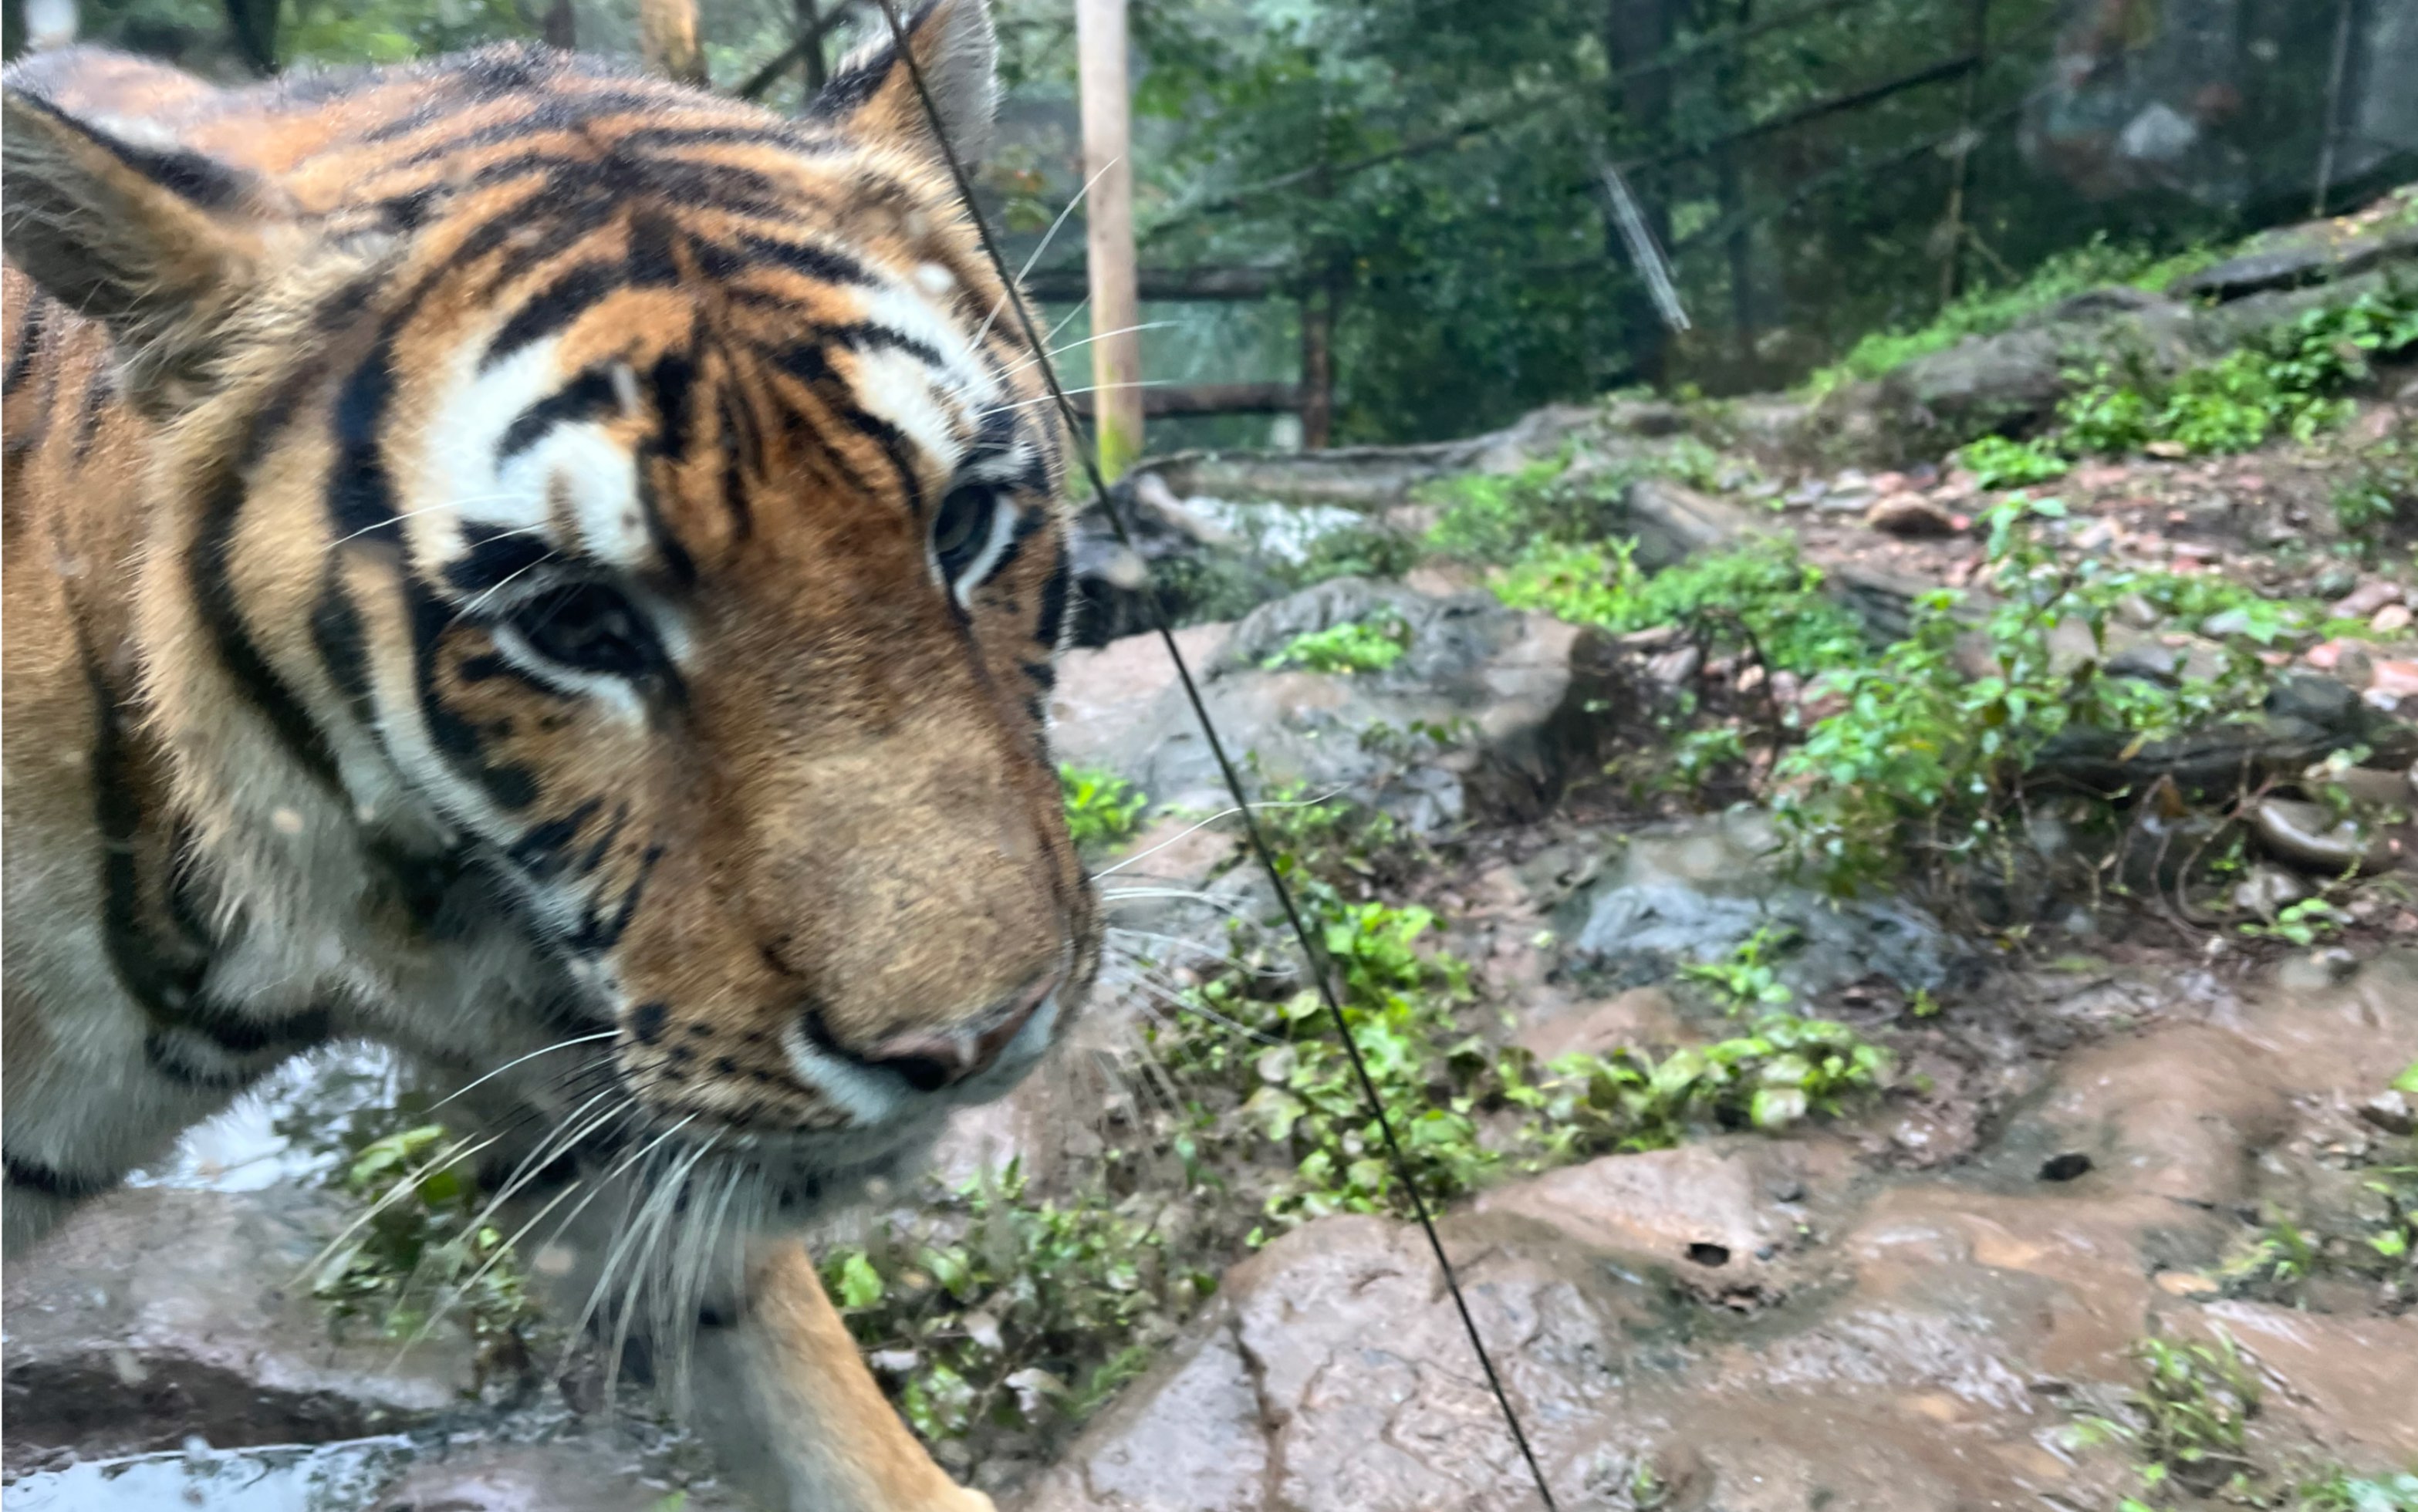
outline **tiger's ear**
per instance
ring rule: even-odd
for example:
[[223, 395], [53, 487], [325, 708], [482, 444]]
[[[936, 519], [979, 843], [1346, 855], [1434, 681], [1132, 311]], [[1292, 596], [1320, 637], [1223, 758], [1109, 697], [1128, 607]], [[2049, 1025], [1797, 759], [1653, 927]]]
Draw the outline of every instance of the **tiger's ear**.
[[140, 380], [170, 375], [201, 357], [212, 331], [296, 228], [272, 188], [244, 171], [188, 149], [141, 143], [89, 123], [37, 96], [11, 86], [0, 99], [0, 242], [11, 263], [66, 305], [109, 325]]
[[883, 8], [878, 5], [870, 11], [872, 38], [847, 57], [810, 106], [811, 114], [870, 138], [911, 143], [938, 160], [939, 152], [913, 73], [919, 71], [948, 144], [960, 163], [970, 168], [987, 155], [999, 99], [997, 39], [987, 0], [928, 0], [901, 21], [915, 69], [899, 54]]

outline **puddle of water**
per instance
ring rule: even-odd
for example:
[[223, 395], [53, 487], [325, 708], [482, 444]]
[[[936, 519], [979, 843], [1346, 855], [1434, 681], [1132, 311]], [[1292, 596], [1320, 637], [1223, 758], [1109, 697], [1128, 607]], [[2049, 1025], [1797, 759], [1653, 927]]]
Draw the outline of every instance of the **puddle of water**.
[[402, 1474], [414, 1454], [409, 1441], [398, 1436], [315, 1446], [272, 1446], [226, 1451], [198, 1449], [79, 1463], [64, 1471], [28, 1474], [12, 1482], [0, 1499], [8, 1512], [360, 1512]]
[[218, 1116], [188, 1131], [165, 1162], [128, 1177], [128, 1184], [250, 1192], [284, 1184], [314, 1184], [332, 1165], [332, 1157], [297, 1147], [274, 1127], [279, 1121], [298, 1113], [334, 1116], [357, 1107], [391, 1105], [397, 1092], [398, 1062], [382, 1047], [356, 1044], [333, 1046], [289, 1061]]

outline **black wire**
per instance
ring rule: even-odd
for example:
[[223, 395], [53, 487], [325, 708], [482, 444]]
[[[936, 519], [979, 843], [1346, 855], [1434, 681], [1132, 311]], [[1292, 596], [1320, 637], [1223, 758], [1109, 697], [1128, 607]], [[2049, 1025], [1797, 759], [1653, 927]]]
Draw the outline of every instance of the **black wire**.
[[[1155, 584], [1146, 582], [1142, 598], [1243, 821], [1249, 843], [1309, 964], [1327, 1014], [1350, 1061], [1370, 1114], [1381, 1131], [1393, 1173], [1410, 1201], [1490, 1388], [1547, 1512], [1559, 1512], [1546, 1478], [1472, 1316], [1459, 1282], [1334, 989], [1329, 961], [1308, 930], [1248, 802], [1237, 771], [1217, 733], [1171, 629]], [[1082, 446], [1078, 414], [1060, 383], [1018, 287], [973, 197], [972, 184], [946, 131], [893, 0], [879, 0], [900, 60], [905, 62], [925, 115], [985, 252], [994, 267], [1091, 481], [1119, 542], [1132, 552], [1132, 541], [1091, 451]]]

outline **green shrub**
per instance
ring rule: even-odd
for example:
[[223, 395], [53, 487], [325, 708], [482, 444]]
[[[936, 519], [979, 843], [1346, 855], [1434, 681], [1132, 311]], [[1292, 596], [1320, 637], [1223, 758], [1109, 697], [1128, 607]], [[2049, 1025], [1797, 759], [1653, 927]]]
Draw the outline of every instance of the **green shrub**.
[[959, 1437], [981, 1422], [1024, 1430], [1077, 1424], [1141, 1367], [1185, 1306], [1215, 1289], [1214, 1276], [1168, 1273], [1165, 1236], [1139, 1201], [1028, 1202], [1021, 1166], [1013, 1162], [992, 1181], [970, 1181], [942, 1202], [961, 1230], [954, 1237], [909, 1245], [886, 1231], [873, 1246], [832, 1249], [821, 1261], [826, 1285], [857, 1340], [880, 1363], [893, 1363], [900, 1409], [918, 1432], [933, 1442]]
[[1495, 576], [1491, 585], [1499, 599], [1510, 607], [1541, 610], [1571, 623], [1590, 625], [1615, 634], [1664, 625], [1690, 625], [1718, 643], [1738, 645], [1751, 638], [1772, 667], [1805, 673], [1861, 656], [1862, 637], [1857, 620], [1824, 595], [1821, 571], [1800, 560], [1791, 542], [1759, 540], [1729, 551], [1700, 555], [1650, 576], [1634, 565], [1632, 542], [1540, 548]]
[[2162, 442], [2196, 454], [2248, 451], [2280, 435], [2304, 441], [2338, 425], [2350, 410], [2343, 392], [2370, 377], [2372, 359], [2418, 350], [2418, 290], [2395, 285], [2341, 304], [2313, 309], [2212, 361], [2197, 364], [2165, 383], [2144, 374], [2120, 374], [2113, 365], [2101, 362], [2059, 405], [2060, 445], [2075, 454], [2129, 452]]
[[1081, 769], [1063, 763], [1059, 768], [1063, 800], [1070, 838], [1079, 848], [1094, 848], [1117, 845], [1134, 834], [1149, 800], [1128, 781], [1108, 771]]
[[1621, 469], [1592, 470], [1573, 479], [1567, 453], [1537, 461], [1510, 474], [1462, 474], [1425, 483], [1414, 495], [1418, 501], [1443, 507], [1426, 540], [1429, 547], [1442, 555], [1474, 564], [1511, 563], [1541, 542], [1567, 543], [1601, 539], [1618, 524], [1619, 509], [1634, 472]]
[[1410, 628], [1400, 615], [1389, 610], [1293, 636], [1285, 646], [1263, 660], [1262, 665], [1268, 670], [1297, 668], [1315, 672], [1351, 674], [1382, 672], [1392, 667], [1408, 650], [1411, 635]]
[[1976, 474], [1978, 486], [1983, 489], [2020, 487], [2048, 481], [2064, 475], [2070, 467], [2068, 462], [2036, 442], [2012, 440], [2000, 436], [1984, 436], [1959, 449], [1957, 456], [1962, 465]]
[[2023, 280], [2008, 285], [1984, 285], [1951, 301], [1936, 318], [1919, 328], [1867, 334], [1838, 361], [1809, 375], [1802, 389], [1815, 399], [1850, 381], [1875, 379], [1917, 358], [1946, 348], [1967, 336], [1995, 334], [2078, 294], [2118, 283], [2157, 291], [2187, 273], [2214, 263], [2217, 254], [2206, 249], [2162, 256], [2146, 249], [2113, 246], [2102, 236], [2084, 246], [2049, 257]]
[[[2214, 680], [2187, 680], [2179, 687], [2100, 676], [2107, 625], [2118, 603], [2136, 591], [2151, 597], [2210, 591], [2166, 574], [2135, 574], [2095, 559], [2067, 564], [2046, 541], [2043, 528], [2064, 517], [2062, 502], [2014, 495], [1987, 512], [1989, 580], [2003, 600], [1983, 626], [1994, 671], [1976, 678], [1958, 661], [1956, 595], [1941, 590], [1918, 601], [1911, 634], [1867, 661], [1827, 668], [1822, 680], [1845, 707], [1817, 722], [1775, 768], [1775, 811], [1830, 884], [1844, 891], [1896, 874], [1905, 856], [1920, 853], [1940, 863], [2007, 854], [2003, 820], [2019, 808], [2023, 780], [2046, 741], [2073, 725], [2120, 732], [2142, 743], [2256, 702], [2269, 678], [2256, 655], [2262, 625], [2249, 622], [2230, 642], [2226, 670]], [[2051, 634], [2068, 619], [2085, 626], [2101, 655], [2076, 661], [2056, 654]]]
[[2145, 1486], [2156, 1493], [2171, 1483], [2201, 1495], [2245, 1487], [2254, 1471], [2248, 1453], [2247, 1423], [2259, 1412], [2262, 1395], [2257, 1380], [2228, 1337], [2220, 1330], [2214, 1344], [2179, 1343], [2150, 1336], [2137, 1341], [2132, 1352], [2144, 1379], [2118, 1414], [2086, 1416], [2079, 1425], [2084, 1442], [2119, 1442], [2134, 1451]]
[[410, 1115], [407, 1107], [395, 1118], [355, 1122], [362, 1137], [329, 1180], [338, 1190], [370, 1209], [337, 1251], [317, 1268], [314, 1291], [338, 1327], [366, 1321], [380, 1336], [409, 1343], [448, 1317], [458, 1318], [476, 1340], [480, 1372], [516, 1371], [528, 1364], [527, 1336], [539, 1319], [502, 1232], [479, 1219], [487, 1207], [461, 1141], [432, 1121], [373, 1133], [378, 1123], [396, 1123]]

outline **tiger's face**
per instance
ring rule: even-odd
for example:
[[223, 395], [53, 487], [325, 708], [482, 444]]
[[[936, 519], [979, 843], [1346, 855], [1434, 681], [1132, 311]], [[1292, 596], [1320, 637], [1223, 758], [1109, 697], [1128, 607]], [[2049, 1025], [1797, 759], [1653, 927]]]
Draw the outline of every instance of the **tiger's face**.
[[[201, 841], [243, 852], [222, 831], [267, 817], [279, 844], [410, 874], [462, 867], [484, 878], [613, 1036], [598, 1052], [654, 1120], [865, 1152], [1014, 1080], [1047, 1049], [1087, 989], [1098, 959], [1095, 908], [1067, 834], [1042, 721], [1068, 594], [1060, 431], [898, 57], [880, 45], [849, 63], [805, 123], [649, 82], [587, 73], [545, 53], [500, 53], [382, 81], [245, 131], [203, 119], [169, 154], [182, 177], [105, 138], [87, 169], [179, 201], [119, 235], [170, 237], [201, 292], [120, 317], [164, 425], [161, 489], [189, 503], [145, 567], [173, 602], [147, 607], [155, 712], [188, 768], [235, 748], [268, 750], [300, 778], [266, 797], [217, 770]], [[941, 0], [913, 22], [912, 46], [957, 146], [977, 148], [991, 100], [989, 23], [977, 0]], [[90, 127], [34, 106], [49, 152], [75, 157]], [[433, 938], [475, 927], [438, 902], [411, 924]], [[406, 915], [412, 889], [397, 881], [373, 893]]]

